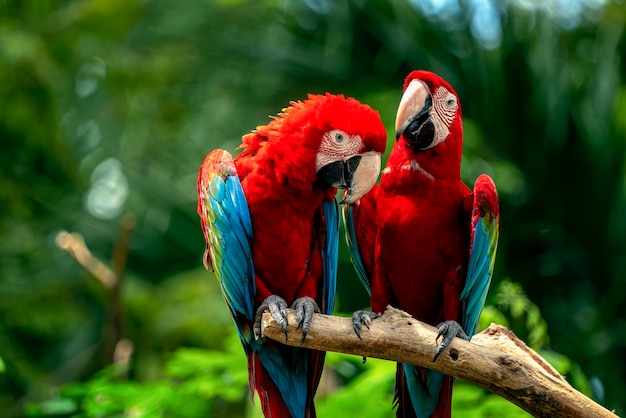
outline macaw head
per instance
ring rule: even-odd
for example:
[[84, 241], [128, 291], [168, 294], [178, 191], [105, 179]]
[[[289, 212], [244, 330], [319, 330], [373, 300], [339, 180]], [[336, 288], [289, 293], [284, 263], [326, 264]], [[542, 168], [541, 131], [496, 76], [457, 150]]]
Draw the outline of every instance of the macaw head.
[[294, 102], [265, 127], [259, 127], [256, 132], [264, 135], [272, 145], [272, 153], [281, 156], [275, 159], [273, 170], [279, 180], [287, 183], [307, 193], [314, 187], [320, 188], [327, 200], [334, 199], [337, 189], [347, 189], [342, 204], [355, 202], [372, 188], [376, 181], [380, 172], [380, 159], [386, 145], [386, 132], [378, 112], [354, 99], [327, 93], [323, 95], [309, 95], [306, 100]]
[[443, 79], [434, 73], [420, 70], [411, 72], [405, 79], [404, 90], [397, 112], [395, 128], [397, 142], [404, 142], [408, 150], [417, 160], [422, 169], [435, 177], [448, 174], [456, 176], [460, 165], [463, 132], [461, 107], [459, 99], [453, 88]]

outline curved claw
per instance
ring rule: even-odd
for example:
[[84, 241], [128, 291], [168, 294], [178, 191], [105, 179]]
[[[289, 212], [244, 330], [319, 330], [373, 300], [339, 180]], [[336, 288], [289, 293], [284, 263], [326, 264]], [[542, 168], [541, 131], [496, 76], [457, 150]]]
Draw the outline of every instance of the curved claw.
[[441, 337], [442, 340], [437, 347], [433, 360], [434, 363], [440, 355], [449, 345], [455, 337], [464, 338], [462, 339], [468, 340], [470, 339], [464, 331], [462, 327], [455, 321], [451, 320], [439, 323], [437, 327], [439, 330], [436, 339], [436, 343]]
[[358, 310], [353, 313], [352, 318], [353, 328], [355, 332], [359, 339], [362, 339], [360, 333], [362, 324], [368, 329], [370, 329], [370, 325], [372, 320], [381, 317], [381, 315], [375, 312]]
[[301, 342], [303, 343], [305, 339], [309, 329], [312, 318], [313, 313], [320, 313], [321, 311], [318, 305], [314, 299], [305, 296], [300, 298], [296, 299], [292, 305], [292, 308], [296, 310], [296, 315], [297, 325], [296, 329], [302, 328], [302, 338]]
[[287, 304], [284, 299], [276, 295], [271, 295], [264, 300], [258, 308], [256, 312], [254, 324], [254, 336], [257, 341], [261, 336], [261, 321], [263, 313], [267, 310], [269, 310], [273, 318], [285, 335], [285, 341], [287, 341]]

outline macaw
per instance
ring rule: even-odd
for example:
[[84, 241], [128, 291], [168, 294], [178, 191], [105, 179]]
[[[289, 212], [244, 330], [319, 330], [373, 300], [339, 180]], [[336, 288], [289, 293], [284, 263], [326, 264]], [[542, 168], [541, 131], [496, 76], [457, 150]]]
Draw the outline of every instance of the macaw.
[[378, 112], [352, 98], [328, 94], [310, 95], [303, 101], [293, 102], [267, 124], [242, 137], [241, 154], [234, 158], [225, 150], [216, 150], [208, 154], [200, 168], [198, 180], [198, 212], [207, 246], [204, 256], [205, 268], [214, 270], [247, 356], [251, 398], [257, 390], [265, 417], [315, 417], [313, 398], [320, 380], [325, 353], [302, 348], [293, 348], [260, 338], [260, 317], [268, 309], [286, 336], [287, 306], [297, 311], [297, 327], [301, 328], [303, 342], [309, 328], [313, 312], [333, 313], [338, 255], [339, 214], [335, 196], [338, 188], [346, 189], [345, 203], [351, 203], [366, 193], [375, 183], [380, 171], [380, 156], [386, 146], [386, 133]]
[[[488, 291], [494, 266], [499, 230], [499, 202], [494, 182], [486, 175], [478, 176], [472, 192], [460, 179], [463, 134], [461, 108], [457, 94], [447, 82], [435, 74], [425, 71], [413, 71], [407, 76], [395, 123], [396, 140], [380, 180], [380, 184], [355, 203], [344, 207], [347, 240], [358, 275], [370, 293], [371, 311], [357, 311], [353, 317], [355, 331], [359, 336], [363, 325], [367, 327], [390, 305], [406, 311], [417, 319], [440, 328], [434, 362], [456, 335], [466, 339], [473, 334]], [[453, 378], [441, 373], [405, 364], [397, 364], [395, 399], [398, 417], [450, 417]]]

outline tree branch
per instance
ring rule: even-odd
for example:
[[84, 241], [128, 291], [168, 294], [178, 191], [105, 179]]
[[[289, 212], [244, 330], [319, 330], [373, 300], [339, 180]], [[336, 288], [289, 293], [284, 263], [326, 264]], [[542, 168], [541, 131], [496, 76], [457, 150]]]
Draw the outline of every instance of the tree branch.
[[[81, 234], [62, 231], [58, 233], [55, 240], [57, 247], [68, 252], [74, 259], [110, 291], [106, 318], [102, 328], [102, 339], [101, 361], [103, 365], [116, 364], [127, 364], [134, 350], [134, 346], [130, 340], [123, 338], [122, 303], [121, 291], [126, 268], [126, 264], [130, 249], [131, 238], [135, 225], [135, 218], [130, 214], [124, 214], [120, 220], [120, 226], [111, 261], [112, 268], [103, 263], [91, 253]], [[120, 368], [126, 370], [125, 366]]]
[[382, 318], [373, 320], [369, 330], [363, 328], [361, 341], [353, 331], [351, 318], [315, 314], [305, 341], [301, 341], [301, 331], [295, 329], [295, 311], [289, 309], [287, 340], [269, 313], [265, 312], [262, 319], [262, 335], [287, 345], [327, 351], [333, 351], [412, 364], [440, 371], [452, 376], [474, 383], [510, 401], [535, 416], [546, 417], [617, 417], [609, 411], [570, 386], [558, 372], [507, 328], [494, 324], [472, 338], [471, 342], [456, 338], [436, 362], [432, 361], [436, 348], [437, 329], [416, 320], [403, 311], [388, 306]]
[[56, 235], [56, 246], [66, 251], [82, 266], [106, 287], [110, 289], [116, 286], [118, 280], [115, 272], [95, 257], [88, 248], [82, 236], [78, 233], [69, 233], [66, 231], [61, 231]]

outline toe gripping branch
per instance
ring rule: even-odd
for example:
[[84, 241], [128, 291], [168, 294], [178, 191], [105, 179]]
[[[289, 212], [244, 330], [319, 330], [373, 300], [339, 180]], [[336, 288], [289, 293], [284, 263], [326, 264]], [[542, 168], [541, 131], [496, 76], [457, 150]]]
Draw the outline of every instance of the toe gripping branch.
[[[285, 336], [285, 341], [287, 341], [287, 334], [288, 316], [286, 310], [288, 306], [285, 300], [277, 295], [271, 295], [263, 301], [256, 311], [254, 326], [254, 334], [257, 341], [261, 336], [261, 321], [263, 313], [268, 310]], [[295, 300], [291, 307], [296, 310], [297, 329], [302, 329], [302, 341], [303, 343], [309, 330], [312, 319], [313, 313], [320, 313], [321, 311], [315, 300], [309, 297], [302, 297]]]
[[254, 325], [254, 331], [255, 339], [258, 340], [261, 338], [261, 322], [263, 313], [268, 310], [279, 327], [283, 332], [285, 336], [285, 340], [287, 340], [287, 304], [284, 299], [276, 295], [271, 295], [263, 301], [256, 311]]
[[372, 320], [376, 319], [381, 317], [381, 315], [375, 312], [358, 310], [358, 311], [354, 312], [352, 316], [352, 322], [354, 331], [360, 340], [361, 338], [361, 327], [364, 325], [368, 329], [370, 329], [370, 325]]
[[437, 327], [439, 330], [435, 341], [438, 342], [440, 338], [442, 339], [437, 348], [435, 354], [433, 358], [433, 362], [435, 362], [441, 354], [449, 345], [455, 337], [458, 337], [469, 341], [470, 339], [464, 331], [462, 327], [456, 321], [451, 320], [440, 323]]

